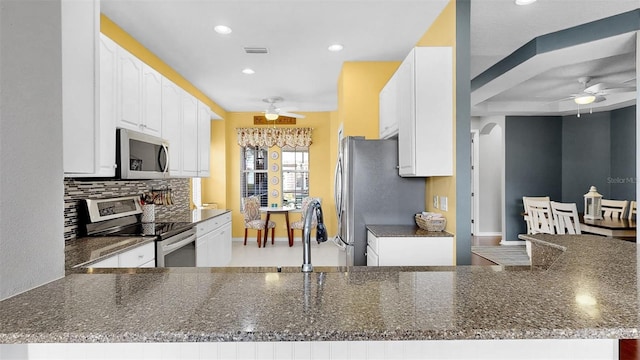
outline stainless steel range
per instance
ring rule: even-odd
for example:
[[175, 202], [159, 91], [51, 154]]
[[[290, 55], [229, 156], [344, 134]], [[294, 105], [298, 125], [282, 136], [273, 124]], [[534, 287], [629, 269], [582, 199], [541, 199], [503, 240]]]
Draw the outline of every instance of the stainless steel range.
[[155, 237], [156, 245], [156, 267], [192, 267], [196, 265], [195, 243], [196, 237], [194, 226], [191, 222], [160, 222], [144, 223], [140, 221], [142, 210], [139, 196], [124, 197], [103, 199], [85, 199], [86, 221], [83, 235], [90, 236], [144, 236]]

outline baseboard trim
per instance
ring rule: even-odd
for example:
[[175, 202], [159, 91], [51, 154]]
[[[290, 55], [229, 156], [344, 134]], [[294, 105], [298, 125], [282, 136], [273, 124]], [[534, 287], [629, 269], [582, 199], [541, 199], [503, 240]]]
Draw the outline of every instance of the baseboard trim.
[[526, 242], [521, 240], [516, 240], [506, 241], [502, 240], [500, 243], [500, 245], [525, 245]]
[[496, 236], [502, 236], [502, 232], [477, 232], [479, 233], [474, 233], [473, 236], [481, 237]]

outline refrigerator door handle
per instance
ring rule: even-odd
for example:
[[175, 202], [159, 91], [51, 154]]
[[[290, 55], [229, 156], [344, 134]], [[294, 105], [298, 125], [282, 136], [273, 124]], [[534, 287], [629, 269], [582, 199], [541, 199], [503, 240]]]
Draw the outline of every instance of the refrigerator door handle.
[[341, 218], [342, 202], [342, 157], [339, 155], [336, 165], [334, 176], [334, 200], [338, 221], [339, 223]]
[[341, 251], [346, 251], [346, 249], [347, 245], [340, 239], [338, 235], [336, 235], [332, 240], [335, 246], [336, 245], [340, 250]]

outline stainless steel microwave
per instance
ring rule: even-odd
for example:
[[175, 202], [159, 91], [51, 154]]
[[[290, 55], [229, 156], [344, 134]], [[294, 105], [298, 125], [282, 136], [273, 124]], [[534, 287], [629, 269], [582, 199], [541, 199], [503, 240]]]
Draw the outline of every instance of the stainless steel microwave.
[[122, 179], [150, 179], [167, 178], [170, 176], [169, 171], [169, 144], [167, 140], [130, 130], [117, 128], [116, 133], [116, 156], [117, 162], [116, 173], [116, 177]]

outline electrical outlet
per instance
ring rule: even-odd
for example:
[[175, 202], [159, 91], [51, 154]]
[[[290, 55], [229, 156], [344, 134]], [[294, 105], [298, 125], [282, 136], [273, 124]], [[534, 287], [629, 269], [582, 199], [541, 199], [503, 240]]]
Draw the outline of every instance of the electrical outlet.
[[446, 196], [442, 196], [441, 198], [440, 196], [440, 209], [444, 211], [448, 211], [447, 198]]
[[433, 197], [433, 207], [436, 209], [438, 209], [439, 204], [438, 197], [439, 196], [435, 195]]

